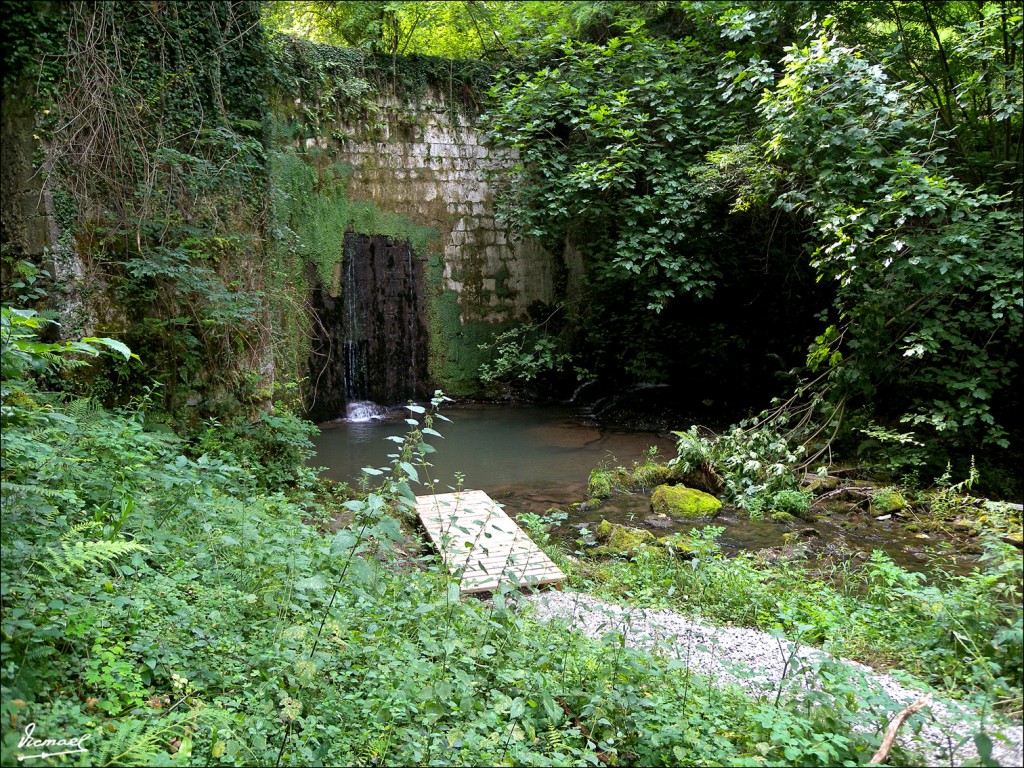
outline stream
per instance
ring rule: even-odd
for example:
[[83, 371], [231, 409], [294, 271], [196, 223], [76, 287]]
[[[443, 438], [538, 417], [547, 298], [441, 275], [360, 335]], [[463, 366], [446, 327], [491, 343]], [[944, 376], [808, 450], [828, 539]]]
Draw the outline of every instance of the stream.
[[[460, 404], [447, 406], [440, 412], [452, 422], [435, 421], [434, 427], [445, 439], [427, 438], [437, 451], [431, 455], [431, 477], [439, 494], [459, 488], [483, 490], [502, 505], [513, 518], [526, 512], [542, 515], [554, 507], [570, 513], [568, 519], [551, 530], [554, 537], [572, 545], [584, 524], [592, 531], [601, 520], [652, 529], [659, 536], [711, 524], [725, 529], [718, 541], [727, 553], [784, 546], [783, 533], [814, 528], [818, 551], [868, 555], [873, 549], [882, 549], [904, 568], [923, 571], [928, 561], [923, 549], [941, 543], [938, 536], [922, 539], [889, 522], [864, 518], [856, 528], [844, 529], [829, 517], [786, 524], [750, 520], [745, 512], [726, 507], [712, 522], [648, 524], [651, 513], [647, 494], [617, 494], [594, 509], [569, 509], [572, 503], [586, 501], [589, 472], [597, 466], [629, 466], [644, 459], [653, 447], [662, 462], [675, 455], [675, 441], [668, 435], [599, 425], [584, 409], [563, 406]], [[405, 433], [410, 428], [405, 419], [413, 415], [403, 409], [389, 411], [369, 404], [349, 410], [356, 420], [343, 419], [320, 424], [320, 435], [314, 439], [317, 454], [310, 463], [323, 468], [322, 476], [356, 486], [363, 467], [386, 467], [397, 446], [387, 438]], [[424, 487], [415, 489], [419, 495], [430, 492]]]

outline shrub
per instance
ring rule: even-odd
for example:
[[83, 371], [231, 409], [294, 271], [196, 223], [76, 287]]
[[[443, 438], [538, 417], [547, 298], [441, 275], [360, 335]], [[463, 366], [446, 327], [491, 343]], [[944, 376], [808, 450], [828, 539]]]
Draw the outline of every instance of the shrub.
[[809, 511], [811, 503], [810, 495], [799, 490], [793, 489], [786, 489], [776, 492], [771, 498], [770, 507], [775, 514], [782, 513], [797, 517], [803, 516]]

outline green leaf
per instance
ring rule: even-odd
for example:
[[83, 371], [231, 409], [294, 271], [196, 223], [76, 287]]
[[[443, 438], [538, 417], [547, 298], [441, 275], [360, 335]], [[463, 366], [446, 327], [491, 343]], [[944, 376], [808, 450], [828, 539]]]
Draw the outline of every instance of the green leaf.
[[138, 356], [133, 354], [128, 346], [117, 340], [104, 337], [86, 337], [81, 340], [88, 344], [98, 344], [106, 347], [120, 354], [127, 360], [134, 357], [138, 360]]
[[527, 706], [525, 699], [522, 697], [516, 697], [511, 704], [509, 715], [510, 719], [515, 720], [520, 719], [525, 714]]

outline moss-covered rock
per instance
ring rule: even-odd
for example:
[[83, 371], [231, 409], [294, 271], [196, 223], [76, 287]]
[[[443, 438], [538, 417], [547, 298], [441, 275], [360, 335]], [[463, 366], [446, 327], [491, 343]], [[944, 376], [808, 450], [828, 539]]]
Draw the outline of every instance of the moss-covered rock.
[[623, 481], [630, 490], [646, 490], [654, 488], [669, 481], [674, 475], [673, 469], [663, 464], [648, 460], [643, 463], [635, 465], [632, 469], [626, 472]]
[[840, 478], [830, 475], [822, 475], [806, 473], [800, 482], [800, 486], [810, 493], [818, 495], [834, 490], [840, 485]]
[[687, 487], [698, 489], [713, 495], [718, 495], [725, 489], [725, 481], [709, 462], [705, 462], [699, 467], [685, 474], [678, 476], [678, 480]]
[[642, 529], [634, 528], [612, 523], [603, 519], [598, 525], [595, 531], [595, 537], [600, 545], [593, 550], [594, 554], [624, 557], [630, 557], [634, 555], [644, 546], [656, 544], [657, 540], [652, 532]]
[[627, 492], [645, 491], [667, 482], [673, 478], [673, 469], [649, 459], [640, 464], [636, 464], [630, 469], [619, 467], [612, 469], [596, 469], [591, 472], [588, 482], [588, 495], [594, 498], [607, 499], [616, 491]]
[[769, 501], [769, 508], [776, 513], [786, 513], [795, 517], [804, 517], [811, 508], [811, 495], [795, 489], [783, 489], [772, 495]]
[[773, 522], [784, 523], [792, 522], [796, 519], [794, 515], [788, 512], [782, 511], [776, 511], [771, 514], [770, 518]]
[[606, 470], [595, 469], [591, 473], [589, 477], [587, 489], [588, 496], [593, 499], [606, 499], [610, 497], [612, 493], [612, 487], [613, 473]]
[[981, 525], [975, 520], [967, 518], [956, 518], [950, 525], [953, 531], [971, 536], [977, 536], [981, 531]]
[[713, 517], [720, 511], [722, 504], [718, 499], [705, 492], [683, 486], [660, 485], [655, 490], [651, 498], [652, 509], [657, 513], [664, 514], [675, 519], [690, 520]]
[[883, 488], [875, 491], [871, 494], [869, 511], [874, 515], [889, 514], [901, 511], [907, 507], [907, 502], [903, 495], [895, 489], [891, 488]]

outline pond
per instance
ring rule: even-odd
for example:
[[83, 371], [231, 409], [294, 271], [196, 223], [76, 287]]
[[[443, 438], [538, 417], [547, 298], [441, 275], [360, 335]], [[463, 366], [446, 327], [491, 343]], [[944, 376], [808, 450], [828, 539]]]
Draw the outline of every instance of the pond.
[[[675, 444], [670, 435], [598, 425], [585, 410], [564, 406], [462, 404], [446, 406], [441, 412], [452, 422], [436, 421], [434, 426], [444, 437], [427, 440], [438, 450], [431, 456], [431, 478], [439, 494], [460, 488], [486, 491], [514, 517], [524, 513], [543, 514], [554, 507], [570, 512], [569, 518], [551, 533], [566, 542], [576, 541], [584, 524], [592, 531], [601, 519], [653, 529], [649, 499], [646, 494], [617, 494], [594, 509], [570, 509], [570, 505], [586, 500], [589, 472], [597, 466], [629, 466], [644, 459], [653, 450], [662, 461], [675, 456]], [[783, 546], [783, 533], [814, 527], [817, 549], [841, 549], [869, 553], [874, 549], [883, 549], [904, 567], [920, 570], [924, 563], [923, 548], [940, 542], [915, 538], [888, 522], [865, 521], [855, 530], [846, 530], [829, 518], [786, 525], [750, 520], [744, 512], [727, 508], [711, 523], [725, 529], [719, 540], [726, 552]], [[409, 428], [404, 419], [412, 415], [404, 410], [367, 409], [362, 410], [360, 420], [339, 420], [321, 424], [313, 464], [324, 467], [323, 476], [355, 486], [361, 475], [361, 467], [386, 467], [397, 446], [386, 438], [404, 434]], [[657, 536], [692, 529], [694, 524], [675, 524], [655, 531]], [[428, 487], [416, 487], [417, 494], [429, 493]]]

